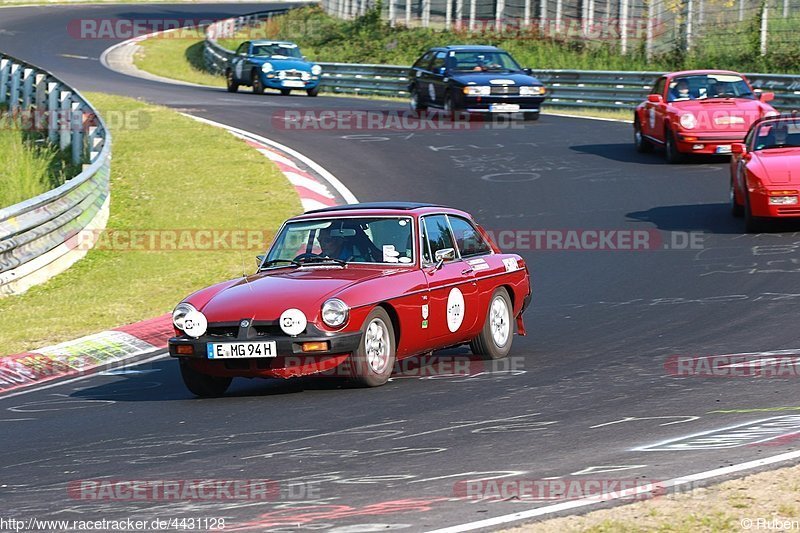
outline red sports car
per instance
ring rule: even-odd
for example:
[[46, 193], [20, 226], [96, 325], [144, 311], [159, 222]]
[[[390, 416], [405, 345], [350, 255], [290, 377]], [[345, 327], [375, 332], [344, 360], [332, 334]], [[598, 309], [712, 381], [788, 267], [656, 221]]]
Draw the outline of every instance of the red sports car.
[[688, 154], [730, 154], [732, 144], [743, 140], [751, 124], [759, 119], [777, 115], [777, 111], [767, 103], [774, 99], [774, 93], [754, 91], [743, 75], [729, 71], [699, 70], [677, 72], [663, 75], [655, 83], [646, 101], [636, 106], [634, 118], [634, 139], [637, 150], [641, 152], [650, 152], [655, 145], [663, 146], [667, 161], [671, 163], [680, 162]]
[[511, 348], [515, 322], [518, 334], [525, 335], [522, 314], [532, 298], [527, 266], [521, 256], [502, 253], [466, 212], [436, 205], [398, 202], [348, 205], [311, 211], [285, 221], [266, 256], [259, 256], [258, 271], [253, 275], [220, 283], [194, 293], [177, 306], [172, 314], [176, 336], [169, 340], [170, 355], [179, 358], [182, 377], [189, 390], [200, 397], [224, 395], [233, 377], [290, 377], [323, 373], [346, 376], [365, 386], [380, 386], [389, 379], [396, 360], [434, 350], [469, 343], [474, 353], [493, 359], [505, 357]]
[[730, 197], [733, 216], [745, 216], [746, 232], [757, 232], [764, 229], [764, 218], [800, 217], [800, 206], [798, 197], [800, 193], [800, 120], [787, 116], [760, 120], [752, 126], [743, 143], [735, 143], [732, 148], [733, 154], [730, 166]]

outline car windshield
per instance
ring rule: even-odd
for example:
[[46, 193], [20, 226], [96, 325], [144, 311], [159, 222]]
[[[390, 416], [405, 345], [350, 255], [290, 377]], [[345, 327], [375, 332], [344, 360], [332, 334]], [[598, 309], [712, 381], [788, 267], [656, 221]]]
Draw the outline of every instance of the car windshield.
[[704, 100], [722, 98], [734, 98], [755, 99], [755, 96], [746, 82], [741, 76], [728, 74], [702, 74], [677, 77], [670, 81], [667, 101], [698, 100]]
[[791, 118], [790, 120], [779, 120], [764, 122], [757, 126], [753, 143], [753, 150], [766, 150], [780, 148], [791, 148], [800, 147], [800, 124]]
[[252, 50], [252, 55], [257, 57], [288, 58], [303, 58], [299, 48], [295, 45], [282, 43], [272, 43], [274, 44], [253, 45]]
[[327, 262], [340, 263], [390, 263], [409, 264], [414, 262], [412, 230], [412, 219], [408, 217], [368, 217], [348, 218], [338, 217], [332, 218], [296, 221], [287, 223], [276, 239], [266, 258], [264, 267], [279, 267]]
[[520, 71], [522, 70], [518, 63], [507, 52], [477, 51], [462, 51], [458, 52], [451, 52], [450, 64], [452, 69], [456, 71], [466, 72], [470, 71], [479, 72], [486, 71], [491, 72], [514, 71]]

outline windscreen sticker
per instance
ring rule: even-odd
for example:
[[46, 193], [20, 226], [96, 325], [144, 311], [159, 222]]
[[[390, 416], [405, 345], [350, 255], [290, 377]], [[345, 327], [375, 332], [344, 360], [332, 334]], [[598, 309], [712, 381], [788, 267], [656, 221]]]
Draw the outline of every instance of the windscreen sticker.
[[397, 252], [394, 245], [383, 245], [383, 262], [391, 263], [395, 263], [399, 262], [399, 252]]

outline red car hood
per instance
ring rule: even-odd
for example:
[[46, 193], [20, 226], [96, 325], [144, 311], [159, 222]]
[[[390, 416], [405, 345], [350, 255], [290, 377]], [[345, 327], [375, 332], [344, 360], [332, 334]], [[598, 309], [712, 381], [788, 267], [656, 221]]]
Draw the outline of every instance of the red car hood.
[[739, 99], [731, 98], [727, 99], [714, 99], [692, 100], [674, 102], [670, 103], [680, 113], [692, 112], [697, 121], [697, 126], [692, 130], [697, 131], [746, 132], [751, 124], [773, 108], [757, 100]]
[[385, 274], [385, 269], [363, 268], [313, 267], [315, 268], [282, 269], [276, 272], [262, 273], [242, 279], [216, 293], [201, 309], [209, 322], [229, 322], [247, 318], [258, 320], [277, 320], [282, 312], [289, 308], [296, 308], [302, 310], [310, 322], [319, 313], [321, 304], [327, 299], [339, 291], [356, 283]]
[[768, 184], [800, 186], [800, 148], [786, 148], [782, 149], [772, 149], [755, 153], [754, 156], [761, 169], [760, 176], [768, 180]]

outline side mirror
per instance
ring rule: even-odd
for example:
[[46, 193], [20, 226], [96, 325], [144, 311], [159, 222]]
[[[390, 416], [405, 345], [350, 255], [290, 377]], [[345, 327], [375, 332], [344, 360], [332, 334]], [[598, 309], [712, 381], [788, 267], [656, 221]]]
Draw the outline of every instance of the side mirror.
[[307, 56], [303, 55], [302, 58], [303, 61], [308, 61]]
[[257, 271], [259, 270], [266, 257], [265, 255], [257, 255], [256, 258], [256, 267]]
[[436, 251], [434, 256], [435, 262], [434, 271], [440, 269], [442, 265], [445, 261], [451, 261], [455, 259], [455, 249], [451, 248], [444, 248]]
[[447, 68], [445, 67], [440, 67], [440, 68], [436, 70], [436, 73], [440, 75], [445, 75], [447, 71]]
[[746, 148], [745, 144], [741, 143], [733, 143], [731, 146], [731, 152], [734, 154], [740, 155], [746, 153]]
[[528, 75], [533, 75], [533, 70], [530, 68], [523, 68], [522, 70]]
[[663, 103], [663, 98], [661, 95], [657, 94], [649, 94], [647, 97], [647, 101], [653, 103]]
[[774, 100], [775, 96], [774, 92], [762, 92], [758, 95], [758, 99], [763, 102], [769, 102]]

